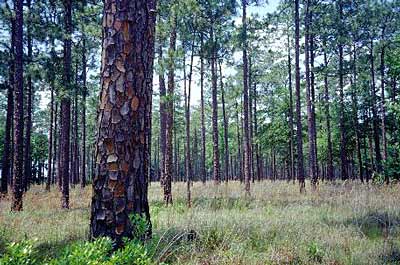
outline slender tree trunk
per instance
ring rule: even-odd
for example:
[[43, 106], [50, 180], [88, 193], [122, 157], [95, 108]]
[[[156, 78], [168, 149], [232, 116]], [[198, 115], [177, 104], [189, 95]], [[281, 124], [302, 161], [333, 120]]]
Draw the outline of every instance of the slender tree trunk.
[[61, 124], [60, 147], [61, 157], [60, 162], [61, 170], [60, 170], [62, 182], [62, 208], [69, 209], [69, 176], [70, 172], [69, 168], [70, 158], [70, 119], [71, 105], [70, 98], [68, 94], [71, 88], [71, 45], [72, 23], [72, 5], [71, 0], [64, 0], [64, 25], [65, 29], [64, 50], [64, 74], [63, 79], [65, 88], [64, 89], [64, 94], [61, 99]]
[[[191, 208], [191, 189], [192, 173], [193, 163], [191, 155], [191, 148], [190, 150], [191, 145], [190, 124], [190, 107], [191, 89], [192, 75], [193, 69], [194, 49], [195, 39], [193, 36], [191, 56], [190, 59], [190, 64], [188, 82], [188, 92], [186, 89], [186, 76], [184, 82], [185, 82], [184, 87], [185, 105], [186, 131], [186, 158], [185, 162], [186, 168], [187, 195], [187, 203], [189, 208]], [[184, 64], [184, 72], [186, 68], [185, 61]]]
[[241, 182], [243, 181], [242, 160], [242, 155], [241, 148], [242, 144], [240, 140], [241, 140], [240, 128], [241, 120], [239, 117], [239, 106], [237, 102], [235, 102], [236, 116], [236, 122], [237, 126], [236, 130], [237, 134], [237, 160], [238, 176], [237, 176]]
[[374, 61], [373, 52], [374, 48], [373, 44], [373, 40], [371, 38], [370, 43], [370, 60], [371, 82], [371, 104], [372, 112], [373, 118], [372, 116], [373, 121], [372, 126], [373, 124], [373, 132], [375, 148], [375, 153], [376, 169], [379, 174], [382, 170], [382, 159], [380, 147], [379, 130], [379, 124], [378, 126], [379, 119], [376, 107], [377, 99], [376, 93], [375, 76], [375, 72]]
[[300, 66], [299, 62], [300, 52], [300, 48], [299, 41], [300, 37], [299, 20], [300, 22], [299, 15], [299, 0], [295, 0], [295, 66], [296, 70], [295, 79], [296, 103], [296, 108], [297, 146], [297, 177], [299, 181], [300, 191], [301, 193], [305, 192], [305, 181], [303, 159], [303, 154], [302, 133], [302, 120], [301, 116], [300, 81]]
[[326, 122], [327, 136], [327, 179], [329, 180], [333, 180], [334, 176], [333, 159], [332, 140], [331, 131], [331, 126], [330, 105], [330, 98], [328, 80], [328, 64], [326, 48], [326, 43], [325, 39], [323, 44], [324, 48], [324, 52], [323, 50], [324, 56], [324, 68], [325, 66], [324, 73], [324, 95], [325, 103], [324, 105]]
[[309, 152], [309, 172], [311, 179], [312, 190], [315, 190], [317, 185], [318, 180], [317, 169], [316, 149], [316, 145], [314, 135], [314, 114], [313, 110], [314, 106], [311, 93], [310, 63], [310, 53], [312, 52], [310, 48], [310, 43], [311, 39], [310, 32], [310, 21], [311, 13], [310, 8], [312, 8], [310, 2], [312, 0], [307, 0], [305, 8], [306, 8], [305, 21], [305, 61], [306, 91], [307, 113], [308, 136]]
[[364, 178], [363, 165], [361, 150], [361, 140], [359, 124], [358, 117], [358, 104], [356, 96], [357, 80], [357, 61], [356, 46], [354, 43], [353, 48], [353, 82], [354, 82], [352, 90], [352, 94], [354, 122], [356, 137], [357, 161], [358, 159], [358, 169], [359, 175], [361, 182], [364, 182]]
[[242, 0], [242, 16], [243, 38], [243, 102], [244, 124], [244, 145], [243, 143], [244, 149], [244, 168], [245, 188], [246, 196], [250, 196], [250, 182], [251, 178], [250, 157], [250, 145], [249, 122], [249, 104], [248, 99], [249, 101], [248, 88], [248, 69], [247, 46], [247, 21], [246, 12], [247, 0]]
[[[177, 19], [174, 13], [172, 28], [170, 34], [170, 44], [168, 53], [170, 57], [168, 63], [168, 90], [167, 92], [168, 100], [166, 104], [166, 139], [165, 162], [165, 179], [163, 180], [164, 190], [164, 201], [167, 206], [172, 203], [172, 195], [171, 184], [173, 173], [173, 142], [174, 120], [173, 114], [174, 108], [174, 86], [175, 88], [174, 76], [175, 72], [174, 55], [176, 47], [176, 35]], [[178, 171], [175, 172], [178, 173]]]
[[220, 174], [220, 167], [219, 148], [219, 144], [218, 121], [218, 113], [217, 90], [217, 74], [216, 63], [217, 65], [216, 59], [217, 61], [216, 41], [214, 37], [214, 32], [212, 27], [211, 34], [210, 38], [212, 42], [211, 66], [212, 92], [212, 115], [213, 149], [213, 178], [216, 185], [220, 184], [221, 179]]
[[288, 33], [288, 66], [289, 96], [289, 146], [289, 150], [290, 154], [289, 155], [290, 161], [289, 170], [290, 176], [293, 181], [295, 180], [295, 169], [294, 148], [294, 128], [293, 107], [293, 103], [292, 72], [292, 67], [290, 49], [290, 42], [289, 31]]
[[24, 123], [23, 119], [24, 107], [23, 100], [24, 102], [23, 87], [23, 0], [14, 0], [15, 24], [15, 30], [14, 45], [15, 49], [14, 60], [15, 69], [14, 74], [14, 98], [15, 102], [14, 109], [14, 129], [13, 140], [14, 144], [13, 155], [13, 194], [11, 211], [23, 211], [23, 202], [22, 198], [24, 186], [23, 185], [23, 135]]
[[160, 125], [160, 133], [159, 131], [161, 157], [159, 165], [161, 175], [160, 176], [162, 186], [165, 178], [165, 170], [166, 148], [166, 115], [165, 111], [166, 105], [166, 91], [164, 74], [163, 61], [163, 52], [162, 48], [163, 44], [160, 36], [159, 40], [158, 51], [158, 63], [160, 68], [160, 72], [158, 77], [159, 79], [159, 87], [160, 101], [159, 105]]
[[14, 100], [13, 96], [15, 83], [14, 78], [14, 45], [15, 41], [14, 37], [15, 25], [14, 17], [10, 19], [11, 28], [10, 49], [9, 53], [10, 55], [8, 63], [9, 63], [9, 75], [8, 79], [7, 102], [7, 107], [6, 120], [5, 131], [2, 162], [1, 188], [0, 192], [3, 194], [8, 194], [8, 185], [10, 177], [11, 163], [12, 154], [11, 151], [12, 125], [14, 106]]
[[219, 63], [220, 82], [221, 94], [221, 99], [223, 116], [224, 130], [224, 178], [225, 182], [228, 182], [229, 176], [229, 155], [228, 134], [228, 122], [226, 113], [225, 102], [225, 94], [223, 80], [221, 63]]
[[[345, 122], [344, 91], [344, 82], [343, 59], [343, 44], [340, 39], [338, 47], [339, 53], [339, 70], [338, 74], [339, 80], [339, 119], [340, 141], [340, 150], [341, 172], [341, 176], [342, 180], [348, 179], [347, 165], [346, 142]], [[340, 23], [343, 24], [343, 4], [341, 0], [338, 2], [339, 7], [339, 11]], [[339, 32], [339, 36], [342, 37], [343, 35], [342, 29], [340, 27]]]
[[46, 185], [46, 190], [50, 192], [51, 179], [52, 173], [53, 167], [52, 169], [53, 142], [53, 132], [54, 112], [54, 84], [53, 79], [54, 81], [53, 75], [52, 77], [50, 91], [51, 98], [50, 99], [50, 115], [49, 138], [48, 157], [48, 167]]
[[92, 238], [107, 236], [114, 240], [117, 247], [123, 245], [123, 238], [135, 238], [136, 225], [130, 221], [130, 215], [136, 214], [147, 219], [149, 226], [146, 237], [151, 235], [151, 227], [148, 201], [147, 196], [150, 162], [149, 158], [150, 126], [154, 48], [155, 14], [156, 2], [151, 0], [130, 2], [106, 0], [104, 5], [103, 18], [103, 37], [113, 29], [117, 34], [103, 39], [101, 84], [102, 88], [98, 119], [98, 131], [96, 145], [96, 166], [93, 183], [93, 193], [90, 232]]
[[[385, 44], [383, 44], [381, 50], [380, 56], [381, 62], [380, 68], [381, 82], [381, 116], [382, 114], [381, 122], [382, 144], [383, 148], [382, 152], [382, 156], [383, 164], [382, 166], [384, 169], [384, 165], [387, 158], [387, 148], [386, 127], [386, 116], [385, 95]], [[386, 184], [390, 184], [390, 179], [388, 174], [385, 174], [385, 180]], [[385, 27], [382, 31], [382, 41], [384, 40], [385, 32]]]
[[255, 139], [256, 141], [254, 145], [256, 157], [257, 180], [260, 181], [261, 179], [261, 172], [260, 155], [258, 141], [258, 129], [257, 110], [257, 84], [258, 83], [254, 82], [253, 89], [254, 102], [253, 107], [254, 127], [254, 133]]
[[206, 182], [206, 171], [205, 167], [206, 153], [206, 145], [205, 124], [204, 103], [204, 61], [203, 57], [204, 57], [203, 51], [204, 47], [203, 40], [203, 34], [201, 34], [201, 44], [200, 53], [201, 51], [200, 58], [200, 90], [201, 96], [200, 94], [201, 106], [201, 153], [200, 170], [201, 178], [204, 185]]
[[[81, 165], [82, 163], [81, 174], [81, 188], [85, 188], [87, 182], [86, 177], [87, 172], [86, 171], [86, 154], [87, 156], [86, 147], [86, 98], [88, 93], [87, 86], [87, 74], [86, 70], [87, 66], [86, 51], [86, 38], [85, 31], [83, 28], [83, 36], [82, 63], [82, 89], [83, 87], [82, 94], [82, 110], [81, 114], [82, 132], [82, 150], [81, 152], [82, 156], [82, 160]], [[86, 2], [85, 0], [84, 5], [84, 7]]]
[[[31, 141], [32, 119], [32, 104], [33, 96], [32, 77], [28, 70], [27, 75], [26, 100], [25, 122], [24, 149], [24, 181], [23, 185], [26, 192], [30, 184], [32, 176], [31, 167], [32, 169], [31, 146]], [[28, 66], [32, 63], [32, 37], [31, 30], [32, 32], [31, 25], [31, 0], [27, 0], [27, 6], [29, 10], [27, 20], [27, 62]]]

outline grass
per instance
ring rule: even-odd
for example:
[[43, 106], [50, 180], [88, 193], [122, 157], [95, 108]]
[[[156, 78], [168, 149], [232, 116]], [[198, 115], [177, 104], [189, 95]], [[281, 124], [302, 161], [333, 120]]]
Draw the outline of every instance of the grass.
[[[281, 181], [272, 182], [266, 181], [252, 185], [252, 197], [245, 198], [242, 184], [234, 182], [216, 187], [211, 183], [203, 184], [195, 183], [192, 189], [193, 206], [190, 210], [186, 207], [184, 182], [173, 184], [174, 205], [165, 209], [162, 200], [161, 189], [159, 183], [152, 183], [149, 189], [149, 196], [154, 236], [151, 253], [154, 263], [165, 262], [171, 264], [400, 264], [400, 196], [399, 185], [387, 186], [362, 185], [356, 182], [342, 183], [321, 183], [317, 192], [313, 193], [299, 194], [297, 185]], [[87, 240], [90, 210], [90, 188], [83, 190], [79, 188], [71, 190], [71, 210], [60, 210], [60, 194], [55, 187], [50, 193], [44, 192], [44, 187], [35, 186], [24, 196], [24, 211], [20, 213], [10, 213], [10, 202], [7, 197], [0, 202], [0, 254], [7, 242], [36, 238], [35, 247], [42, 257], [57, 257], [65, 247], [76, 241]]]

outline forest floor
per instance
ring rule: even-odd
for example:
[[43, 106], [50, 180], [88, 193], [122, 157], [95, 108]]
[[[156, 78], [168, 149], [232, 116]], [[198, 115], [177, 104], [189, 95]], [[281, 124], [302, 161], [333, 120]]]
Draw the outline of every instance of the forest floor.
[[[149, 193], [154, 240], [158, 241], [152, 259], [156, 263], [165, 262], [172, 264], [400, 264], [400, 189], [399, 185], [387, 186], [362, 185], [356, 182], [342, 183], [322, 183], [315, 194], [308, 189], [306, 194], [299, 194], [297, 185], [281, 181], [272, 182], [266, 181], [253, 184], [251, 198], [245, 198], [243, 187], [239, 182], [233, 182], [216, 187], [211, 183], [203, 184], [195, 183], [192, 189], [193, 207], [189, 210], [186, 205], [186, 188], [184, 183], [173, 183], [174, 205], [165, 209], [163, 204], [160, 184], [154, 183], [150, 186]], [[0, 203], [0, 254], [8, 242], [35, 238], [35, 247], [43, 258], [61, 255], [63, 249], [74, 242], [84, 240], [88, 237], [90, 210], [90, 187], [83, 190], [76, 188], [71, 190], [71, 210], [60, 210], [60, 195], [56, 187], [49, 193], [41, 186], [35, 186], [24, 196], [24, 211], [19, 213], [10, 213], [10, 199], [3, 199]]]

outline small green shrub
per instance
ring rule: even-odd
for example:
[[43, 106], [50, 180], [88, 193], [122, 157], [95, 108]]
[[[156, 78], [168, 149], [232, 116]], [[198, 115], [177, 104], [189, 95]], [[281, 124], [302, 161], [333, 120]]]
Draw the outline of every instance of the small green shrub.
[[33, 246], [34, 241], [28, 240], [30, 241], [25, 241], [17, 243], [11, 243], [6, 246], [6, 250], [4, 255], [0, 257], [0, 264], [3, 265], [32, 265], [37, 264], [36, 260], [34, 257], [35, 252]]
[[320, 263], [321, 263], [324, 255], [324, 251], [323, 249], [319, 244], [315, 242], [311, 242], [308, 246], [307, 250], [309, 258]]
[[151, 260], [148, 254], [148, 252], [145, 246], [137, 241], [133, 240], [129, 241], [126, 241], [124, 248], [118, 250], [118, 251], [114, 252], [110, 259], [106, 264], [109, 265], [146, 265], [151, 263]]
[[52, 265], [78, 265], [82, 264], [93, 265], [100, 265], [107, 264], [108, 257], [112, 249], [112, 240], [108, 238], [100, 238], [92, 242], [82, 242], [74, 244], [71, 246], [67, 247], [64, 253], [61, 258], [52, 260], [50, 263]]

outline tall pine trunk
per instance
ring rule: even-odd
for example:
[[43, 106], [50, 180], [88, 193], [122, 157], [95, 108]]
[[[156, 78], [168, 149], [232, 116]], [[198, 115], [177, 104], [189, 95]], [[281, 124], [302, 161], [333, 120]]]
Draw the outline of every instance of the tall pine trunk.
[[200, 91], [201, 119], [201, 154], [200, 169], [201, 179], [203, 183], [204, 185], [206, 181], [206, 170], [205, 166], [206, 154], [206, 142], [205, 125], [204, 94], [204, 53], [203, 49], [204, 49], [203, 39], [204, 37], [202, 33], [200, 36], [201, 39], [200, 48], [201, 55], [200, 53]]
[[61, 99], [61, 114], [60, 153], [61, 151], [60, 160], [60, 177], [62, 180], [62, 195], [61, 204], [62, 208], [69, 209], [69, 183], [70, 169], [69, 165], [70, 161], [70, 121], [71, 103], [69, 94], [71, 87], [71, 50], [72, 18], [72, 5], [71, 0], [66, 0], [63, 2], [64, 6], [64, 26], [65, 30], [64, 47], [64, 75], [63, 73], [64, 88], [63, 95]]
[[246, 196], [250, 195], [251, 168], [250, 161], [250, 143], [249, 120], [249, 98], [248, 91], [249, 93], [248, 84], [248, 69], [247, 46], [247, 19], [246, 14], [247, 0], [242, 0], [242, 16], [243, 38], [243, 83], [243, 99], [244, 127], [244, 141], [243, 145], [244, 153], [244, 168], [245, 188]]
[[176, 43], [177, 31], [176, 33], [177, 21], [176, 14], [174, 14], [170, 36], [170, 40], [169, 49], [168, 53], [170, 57], [168, 59], [168, 87], [167, 91], [166, 114], [166, 139], [165, 162], [165, 174], [163, 182], [164, 194], [164, 201], [166, 205], [172, 204], [172, 195], [171, 184], [174, 170], [173, 157], [173, 149], [174, 117], [174, 94], [175, 80], [174, 82], [175, 66], [174, 61], [175, 55]]
[[21, 211], [23, 208], [23, 202], [22, 198], [23, 194], [23, 150], [23, 133], [24, 125], [23, 116], [24, 110], [23, 71], [23, 0], [14, 0], [15, 24], [15, 30], [14, 45], [15, 49], [14, 60], [15, 69], [14, 74], [14, 112], [13, 121], [14, 125], [13, 140], [14, 144], [13, 151], [13, 196], [12, 200], [11, 211]]
[[11, 28], [10, 49], [9, 54], [10, 54], [8, 63], [9, 65], [8, 89], [7, 92], [7, 103], [6, 122], [4, 136], [3, 156], [2, 161], [1, 184], [0, 191], [3, 195], [8, 193], [8, 183], [10, 178], [11, 168], [11, 159], [12, 155], [11, 150], [12, 126], [13, 115], [14, 107], [14, 100], [13, 96], [15, 83], [14, 80], [14, 45], [15, 41], [14, 36], [15, 26], [15, 22], [14, 17], [10, 19]]
[[305, 182], [304, 169], [303, 154], [302, 131], [301, 105], [300, 80], [300, 66], [299, 62], [300, 54], [300, 44], [299, 46], [300, 33], [299, 22], [300, 24], [299, 11], [299, 0], [295, 0], [295, 69], [295, 83], [296, 105], [296, 125], [297, 129], [296, 133], [297, 139], [297, 176], [299, 183], [301, 193], [305, 192]]
[[224, 130], [224, 181], [228, 183], [229, 175], [229, 155], [228, 136], [228, 122], [226, 113], [225, 98], [225, 94], [223, 82], [222, 69], [221, 63], [219, 63], [220, 82], [221, 94], [221, 99], [223, 116]]
[[[114, 240], [117, 247], [123, 245], [123, 238], [133, 238], [136, 230], [135, 223], [130, 222], [130, 216], [135, 213], [146, 219], [150, 225], [150, 216], [147, 196], [150, 161], [149, 146], [151, 129], [149, 125], [151, 112], [152, 82], [154, 49], [155, 13], [156, 5], [155, 1], [144, 0], [132, 2], [106, 0], [104, 4], [103, 19], [103, 37], [107, 32], [115, 31], [115, 35], [103, 38], [102, 49], [101, 97], [99, 109], [96, 148], [96, 166], [93, 183], [93, 196], [92, 200], [90, 233], [92, 238], [107, 236]], [[151, 227], [149, 227], [147, 236], [151, 234]]]

